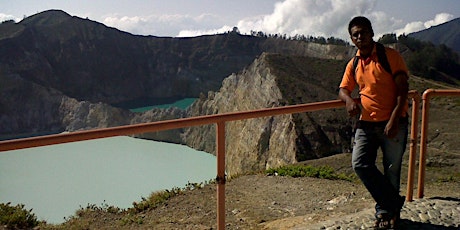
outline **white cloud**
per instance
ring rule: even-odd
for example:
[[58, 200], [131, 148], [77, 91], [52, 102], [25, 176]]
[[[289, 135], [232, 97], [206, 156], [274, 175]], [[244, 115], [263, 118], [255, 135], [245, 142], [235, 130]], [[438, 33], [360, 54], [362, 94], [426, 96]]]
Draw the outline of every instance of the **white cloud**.
[[[361, 15], [368, 17], [372, 21], [376, 39], [387, 33], [394, 33], [398, 34], [416, 32], [448, 21], [454, 18], [452, 14], [443, 13], [436, 15], [434, 19], [424, 22], [411, 22], [406, 24], [400, 19], [390, 17], [387, 13], [380, 11], [375, 11], [377, 0], [354, 0], [353, 2], [340, 0], [285, 0], [275, 4], [275, 8], [271, 14], [242, 19], [236, 25], [242, 34], [248, 34], [252, 31], [262, 31], [267, 34], [284, 34], [291, 36], [298, 34], [309, 36], [337, 37], [345, 40], [349, 39], [347, 28], [349, 20], [354, 16]], [[229, 31], [234, 26], [224, 26], [219, 29], [205, 30], [185, 30], [180, 32], [180, 36], [195, 36], [205, 34], [212, 34]]]
[[426, 28], [430, 28], [430, 27], [438, 25], [449, 21], [455, 18], [454, 17], [454, 16], [450, 14], [446, 13], [439, 13], [441, 14], [437, 14], [433, 20], [430, 20], [424, 23], [425, 27]]
[[132, 30], [134, 26], [135, 27], [139, 25], [141, 21], [145, 22], [148, 20], [135, 16], [137, 17], [125, 17], [127, 16], [119, 18], [120, 17], [108, 17], [103, 20], [103, 23], [109, 26], [117, 27], [118, 28], [122, 30]]
[[433, 20], [431, 20], [424, 22], [419, 21], [413, 22], [406, 24], [403, 28], [395, 30], [395, 33], [398, 35], [403, 34], [407, 34], [411, 33], [430, 28], [430, 27], [438, 25], [449, 21], [455, 18], [454, 17], [454, 16], [450, 14], [446, 13], [439, 13], [441, 14], [437, 14]]
[[[262, 31], [267, 34], [285, 34], [289, 36], [300, 34], [308, 36], [339, 37], [344, 39], [348, 39], [347, 26], [349, 21], [353, 16], [369, 14], [375, 6], [377, 0], [355, 0], [352, 5], [348, 1], [338, 0], [284, 0], [286, 1], [276, 3], [272, 14], [266, 15], [256, 16], [238, 21], [237, 26], [241, 33], [248, 34], [252, 31]], [[225, 32], [234, 27], [226, 25], [214, 30], [185, 30], [180, 33], [181, 36], [194, 36], [204, 34], [213, 34], [217, 32]]]
[[218, 29], [204, 30], [184, 30], [180, 31], [177, 37], [194, 37], [202, 35], [207, 35], [220, 34], [225, 33], [232, 30], [234, 28], [229, 26], [228, 26], [224, 26]]
[[182, 18], [186, 18], [188, 16], [174, 15], [168, 15], [158, 16], [154, 15], [148, 16], [135, 16], [131, 17], [125, 16], [114, 15], [103, 18], [103, 24], [110, 26], [115, 27], [121, 30], [130, 32], [134, 34], [147, 35], [159, 35], [158, 33], [165, 32], [160, 30], [164, 28], [169, 24], [179, 24]]
[[241, 33], [248, 34], [252, 31], [261, 31], [267, 34], [285, 34], [289, 36], [300, 34], [307, 36], [337, 37], [346, 40], [350, 39], [346, 28], [351, 18], [358, 15], [363, 15], [369, 18], [373, 25], [376, 39], [387, 33], [406, 34], [428, 28], [454, 19], [453, 15], [445, 13], [438, 14], [431, 20], [424, 22], [419, 21], [415, 22], [405, 23], [400, 19], [390, 17], [387, 13], [380, 11], [374, 11], [378, 0], [355, 0], [351, 1], [337, 0], [286, 0], [276, 3], [271, 14], [255, 16], [237, 21], [235, 25], [230, 25], [217, 15], [209, 14], [203, 14], [195, 16], [174, 14], [175, 15], [160, 15], [138, 16], [131, 17], [115, 15], [108, 16], [103, 19], [103, 24], [136, 34], [147, 35], [189, 37], [210, 34], [224, 33], [237, 26]]
[[20, 19], [16, 18], [12, 15], [8, 15], [6, 14], [0, 13], [0, 22], [3, 22], [9, 20], [14, 20], [16, 22], [20, 21]]
[[418, 22], [413, 22], [406, 24], [404, 28], [400, 29], [398, 29], [395, 31], [397, 35], [403, 34], [407, 34], [418, 31], [425, 29], [424, 23], [420, 21], [416, 21]]
[[375, 6], [376, 2], [375, 0], [370, 1], [366, 0], [355, 0], [352, 5], [348, 1], [336, 0], [324, 0], [320, 1], [310, 0], [286, 0], [283, 2], [277, 3], [272, 14], [261, 17], [257, 19], [245, 19], [238, 22], [238, 27], [241, 32], [248, 33], [252, 30], [255, 31], [262, 31], [271, 34], [284, 34], [292, 36], [298, 34], [329, 37], [333, 36], [348, 39], [347, 29], [347, 25], [352, 16], [369, 14]]
[[[179, 34], [175, 36], [182, 34], [198, 35], [207, 31], [221, 31], [219, 30], [211, 30], [219, 25], [219, 21], [217, 15], [207, 14], [203, 14], [196, 16], [173, 14], [166, 14], [163, 15], [135, 16], [131, 17], [115, 15], [108, 16], [103, 19], [103, 23], [109, 26], [118, 28], [118, 29], [135, 34], [145, 35], [166, 36], [171, 36], [171, 34]], [[193, 32], [195, 28], [197, 32]]]

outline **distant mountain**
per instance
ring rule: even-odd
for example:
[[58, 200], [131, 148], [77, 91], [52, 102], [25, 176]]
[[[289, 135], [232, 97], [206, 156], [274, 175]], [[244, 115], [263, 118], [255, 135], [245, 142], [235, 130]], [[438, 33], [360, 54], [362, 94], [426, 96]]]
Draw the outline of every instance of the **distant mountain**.
[[412, 37], [423, 41], [427, 41], [431, 42], [436, 45], [443, 44], [459, 53], [460, 53], [460, 17], [450, 21], [418, 32], [408, 34], [409, 37]]
[[271, 52], [327, 58], [344, 59], [353, 54], [352, 47], [322, 45], [299, 41], [242, 35], [235, 32], [217, 35], [188, 38], [176, 38], [132, 35], [90, 20], [71, 16], [61, 10], [49, 10], [26, 18], [19, 23], [9, 22], [0, 24], [0, 68], [3, 74], [16, 74], [29, 81], [55, 89], [72, 98], [94, 102], [102, 102], [116, 106], [127, 107], [160, 104], [187, 97], [197, 97], [200, 93], [218, 89], [223, 79], [229, 75], [242, 69], [263, 52]]

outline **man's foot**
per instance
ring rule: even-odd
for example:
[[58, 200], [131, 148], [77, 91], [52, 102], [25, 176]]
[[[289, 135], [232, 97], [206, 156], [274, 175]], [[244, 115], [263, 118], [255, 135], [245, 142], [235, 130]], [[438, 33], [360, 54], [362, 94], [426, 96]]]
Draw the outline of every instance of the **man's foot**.
[[374, 224], [374, 229], [384, 230], [389, 229], [396, 229], [400, 221], [400, 215], [402, 207], [404, 206], [405, 198], [404, 196], [400, 196], [398, 200], [398, 204], [393, 213], [385, 213], [387, 212], [380, 213], [375, 215], [376, 219], [375, 223]]
[[387, 213], [382, 213], [377, 215], [376, 216], [376, 220], [374, 224], [374, 229], [379, 230], [396, 229], [397, 225], [397, 224], [399, 221], [399, 213], [392, 216]]
[[388, 213], [381, 213], [376, 215], [376, 220], [374, 224], [374, 229], [380, 230], [389, 229], [390, 229], [391, 222], [392, 218], [390, 217]]

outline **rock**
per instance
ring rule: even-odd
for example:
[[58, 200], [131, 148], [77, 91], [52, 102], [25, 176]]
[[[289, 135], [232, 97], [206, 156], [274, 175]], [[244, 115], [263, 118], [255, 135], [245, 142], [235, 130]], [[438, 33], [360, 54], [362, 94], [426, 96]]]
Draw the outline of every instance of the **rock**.
[[[301, 161], [325, 156], [340, 152], [348, 145], [350, 136], [346, 135], [347, 125], [347, 119], [341, 110], [340, 112], [323, 112], [313, 115], [307, 113], [292, 115], [292, 114], [235, 121], [226, 123], [226, 169], [229, 176], [242, 173], [267, 169]], [[291, 103], [303, 103], [315, 100], [320, 101], [337, 98], [333, 86], [329, 89], [322, 84], [329, 84], [325, 81], [318, 83], [316, 78], [321, 76], [310, 76], [309, 80], [286, 75], [298, 71], [301, 76], [312, 74], [301, 65], [308, 66], [312, 60], [305, 57], [291, 57], [265, 53], [257, 59], [240, 73], [231, 75], [223, 81], [222, 86], [218, 92], [209, 92], [207, 98], [201, 97], [189, 108], [188, 116], [195, 116], [252, 110], [282, 106]], [[213, 153], [215, 152], [215, 128], [213, 124], [207, 126], [187, 128], [183, 136], [185, 143], [193, 148]], [[280, 72], [275, 69], [281, 64], [289, 67], [289, 72]], [[296, 102], [290, 92], [302, 91], [307, 93], [296, 95], [301, 98]], [[289, 76], [297, 80], [291, 82]]]
[[[164, 109], [160, 109], [156, 108], [142, 113], [136, 113], [130, 122], [132, 124], [145, 123], [157, 121], [178, 119], [186, 116], [186, 111], [175, 107], [172, 108]], [[134, 135], [136, 137], [153, 140], [170, 142], [171, 143], [184, 144], [183, 140], [182, 140], [181, 136], [185, 129], [176, 129], [157, 132], [147, 133], [140, 134]]]

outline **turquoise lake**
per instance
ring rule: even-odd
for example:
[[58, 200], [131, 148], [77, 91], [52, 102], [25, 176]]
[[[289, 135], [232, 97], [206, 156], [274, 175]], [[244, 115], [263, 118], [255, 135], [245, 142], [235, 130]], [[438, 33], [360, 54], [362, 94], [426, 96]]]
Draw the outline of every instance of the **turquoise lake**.
[[33, 209], [33, 213], [40, 219], [52, 223], [60, 223], [64, 221], [64, 217], [68, 217], [74, 214], [76, 210], [89, 204], [95, 204], [99, 206], [103, 204], [112, 205], [122, 208], [132, 207], [132, 201], [140, 201], [142, 197], [148, 197], [152, 192], [176, 187], [183, 188], [189, 182], [203, 182], [216, 178], [216, 156], [181, 145], [132, 138], [123, 136], [49, 146], [3, 152], [0, 152], [0, 203], [25, 204], [26, 209]]

